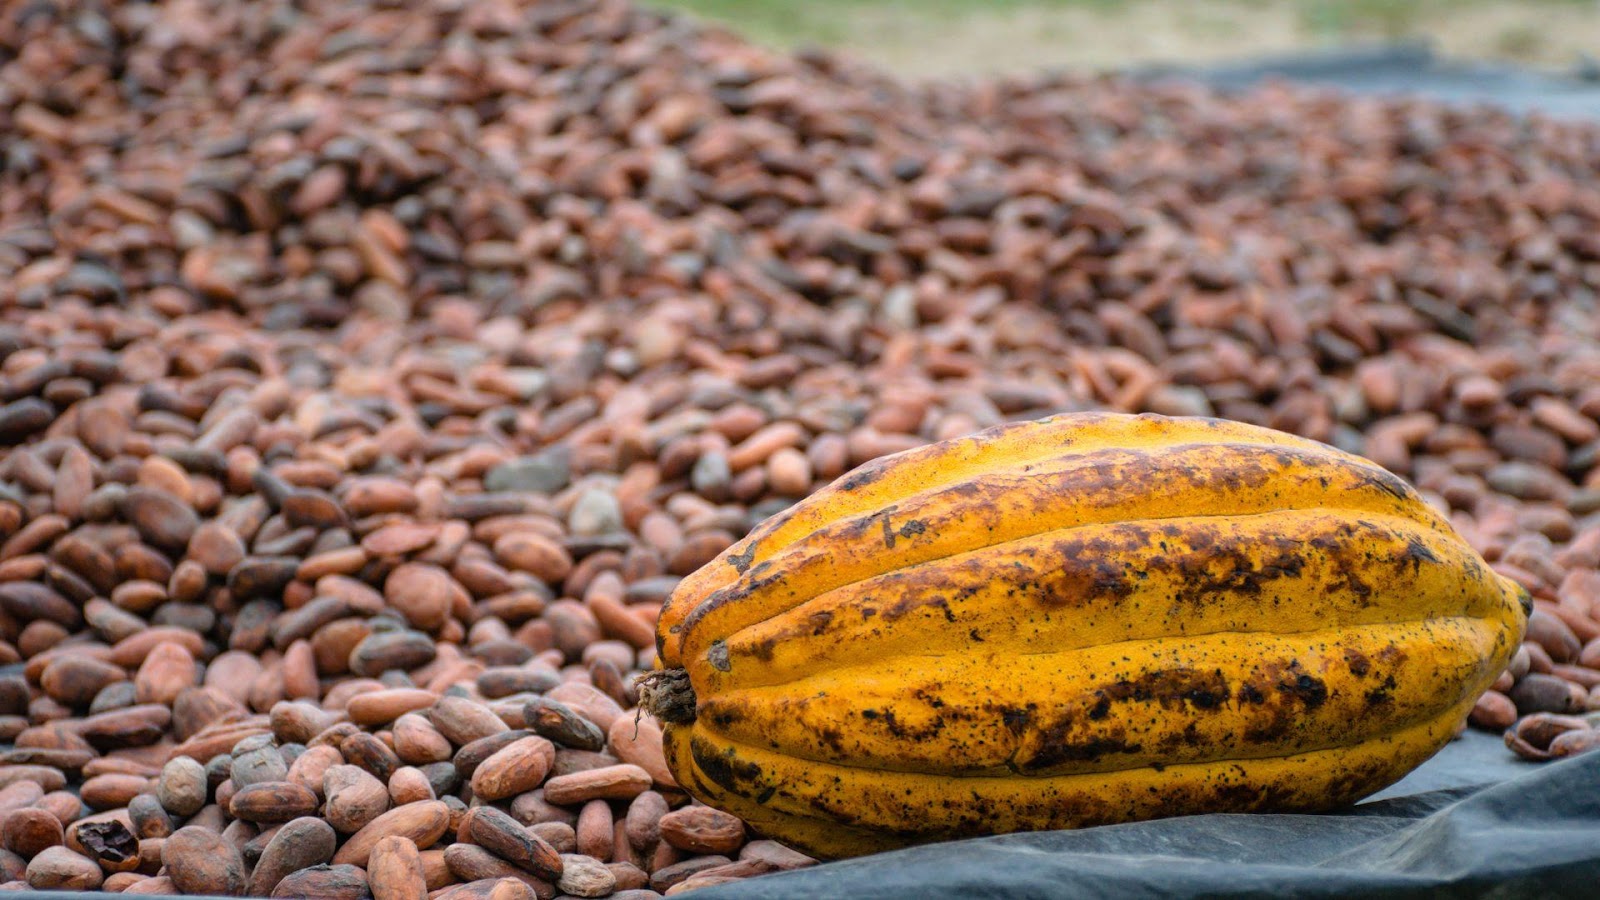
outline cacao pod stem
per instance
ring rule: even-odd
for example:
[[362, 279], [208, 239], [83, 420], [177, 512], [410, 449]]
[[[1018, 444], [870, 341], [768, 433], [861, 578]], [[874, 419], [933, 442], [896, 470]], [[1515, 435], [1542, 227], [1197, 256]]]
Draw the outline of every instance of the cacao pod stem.
[[664, 723], [680, 725], [693, 722], [696, 715], [696, 697], [686, 669], [674, 668], [649, 672], [638, 683], [640, 707]]

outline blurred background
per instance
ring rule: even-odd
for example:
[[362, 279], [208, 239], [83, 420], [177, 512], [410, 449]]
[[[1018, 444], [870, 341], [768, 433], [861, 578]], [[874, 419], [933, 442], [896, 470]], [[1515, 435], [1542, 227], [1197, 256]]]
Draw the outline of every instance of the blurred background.
[[1011, 73], [1040, 68], [1094, 70], [1167, 63], [1204, 63], [1382, 43], [1426, 41], [1438, 55], [1457, 59], [1498, 61], [1554, 70], [1595, 69], [1593, 56], [1600, 53], [1600, 3], [1595, 0], [1131, 0], [669, 0], [652, 0], [653, 5], [684, 11], [711, 22], [725, 24], [754, 41], [781, 48], [819, 46], [843, 50], [906, 76], [930, 77], [980, 73]]

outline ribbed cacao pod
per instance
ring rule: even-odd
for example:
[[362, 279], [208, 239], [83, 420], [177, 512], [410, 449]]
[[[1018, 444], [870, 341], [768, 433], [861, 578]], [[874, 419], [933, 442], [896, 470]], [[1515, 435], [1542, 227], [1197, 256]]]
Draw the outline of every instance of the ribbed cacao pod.
[[1311, 811], [1346, 805], [1399, 779], [1442, 747], [1519, 645], [1531, 601], [1520, 587], [1496, 574], [1408, 484], [1375, 464], [1316, 442], [1261, 428], [1209, 419], [1081, 413], [1007, 426], [872, 461], [761, 526], [682, 582], [660, 615], [660, 666], [643, 687], [647, 706], [664, 721], [668, 764], [688, 792], [809, 853], [837, 857], [968, 835], [1097, 825], [1200, 812]]

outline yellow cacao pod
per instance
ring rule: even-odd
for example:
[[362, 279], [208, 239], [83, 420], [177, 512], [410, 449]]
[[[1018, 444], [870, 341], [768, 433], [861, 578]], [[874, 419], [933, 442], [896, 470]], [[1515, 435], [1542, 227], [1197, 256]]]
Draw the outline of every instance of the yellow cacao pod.
[[1443, 746], [1521, 641], [1530, 602], [1522, 588], [1497, 575], [1406, 482], [1369, 461], [1305, 439], [1236, 422], [1080, 413], [1007, 426], [873, 461], [769, 521], [682, 582], [662, 612], [658, 633], [661, 667], [645, 687], [647, 704], [664, 720], [668, 761], [679, 783], [702, 801], [739, 815], [761, 832], [821, 856], [836, 857], [967, 835], [1095, 825], [1201, 812], [1308, 811], [1346, 805], [1399, 779]]

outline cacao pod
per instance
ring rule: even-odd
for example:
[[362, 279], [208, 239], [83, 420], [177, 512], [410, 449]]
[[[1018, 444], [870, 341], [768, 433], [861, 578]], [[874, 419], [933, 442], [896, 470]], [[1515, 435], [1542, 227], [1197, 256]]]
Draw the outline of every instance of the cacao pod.
[[660, 615], [660, 667], [642, 686], [646, 705], [663, 721], [669, 766], [688, 792], [809, 853], [836, 857], [976, 834], [1086, 826], [1202, 812], [1313, 811], [1347, 804], [1396, 781], [1443, 746], [1520, 644], [1531, 602], [1523, 589], [1496, 574], [1408, 484], [1375, 464], [1316, 442], [1241, 423], [1149, 415], [1077, 414], [1006, 426], [872, 461], [762, 525], [681, 583]]

